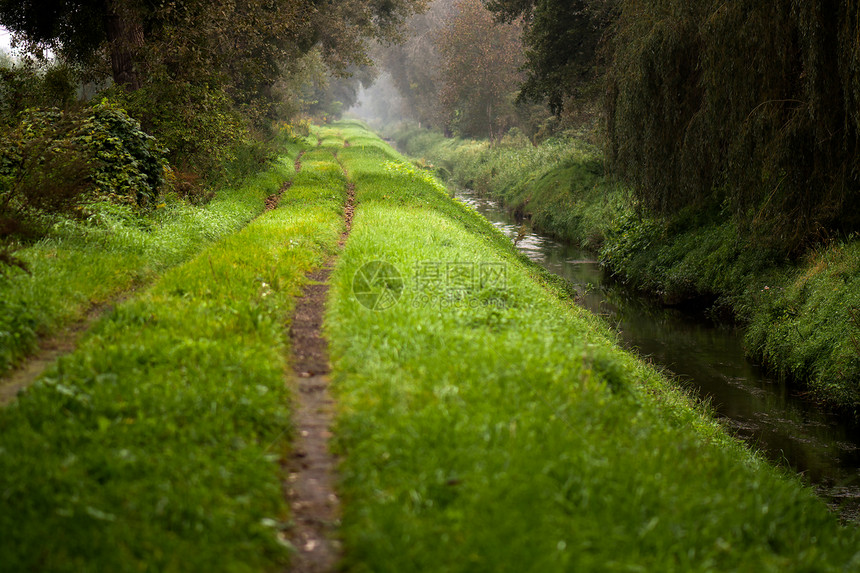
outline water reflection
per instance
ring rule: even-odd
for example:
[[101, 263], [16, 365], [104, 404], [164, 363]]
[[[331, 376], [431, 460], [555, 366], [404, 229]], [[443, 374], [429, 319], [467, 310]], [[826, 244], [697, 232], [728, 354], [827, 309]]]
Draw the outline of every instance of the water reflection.
[[820, 494], [847, 519], [857, 520], [860, 512], [860, 425], [846, 421], [823, 411], [782, 383], [769, 377], [757, 366], [744, 357], [741, 333], [733, 326], [723, 325], [676, 310], [664, 308], [607, 277], [591, 253], [537, 234], [515, 220], [495, 201], [465, 189], [457, 189], [456, 196], [476, 209], [516, 243], [518, 248], [531, 259], [577, 286], [582, 306], [603, 317], [618, 330], [624, 345], [676, 375], [680, 383], [692, 392], [709, 400], [728, 428], [763, 452], [773, 461], [792, 468], [817, 488]]

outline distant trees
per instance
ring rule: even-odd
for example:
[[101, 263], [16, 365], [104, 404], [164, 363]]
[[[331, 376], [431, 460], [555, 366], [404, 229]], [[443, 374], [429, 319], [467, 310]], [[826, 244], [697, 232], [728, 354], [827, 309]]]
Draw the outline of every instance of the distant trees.
[[446, 113], [440, 108], [439, 97], [441, 88], [440, 65], [440, 55], [437, 45], [438, 35], [448, 25], [455, 10], [454, 5], [457, 0], [434, 0], [424, 13], [416, 14], [408, 20], [404, 33], [405, 41], [394, 45], [381, 47], [375, 51], [374, 56], [378, 63], [391, 77], [405, 103], [405, 112], [425, 126], [433, 126], [443, 130], [447, 121]]
[[516, 24], [499, 25], [480, 0], [458, 0], [454, 6], [454, 12], [448, 25], [439, 31], [436, 42], [440, 57], [440, 104], [450, 127], [460, 133], [471, 136], [501, 137], [515, 121], [513, 102], [514, 91], [520, 80], [519, 68], [522, 62], [521, 28]]
[[407, 26], [406, 40], [403, 44], [378, 50], [376, 56], [382, 67], [389, 75], [403, 98], [407, 113], [423, 124], [466, 136], [497, 138], [519, 121], [513, 101], [521, 78], [519, 68], [522, 63], [521, 29], [518, 23], [510, 24], [498, 23], [480, 0], [434, 0], [426, 12], [411, 18]]
[[619, 4], [618, 0], [485, 0], [487, 7], [503, 22], [523, 22], [524, 31], [522, 40], [525, 48], [525, 78], [518, 96], [519, 101], [546, 102], [554, 114], [560, 114], [571, 99], [589, 96], [595, 83], [599, 47], [607, 29], [611, 26]]
[[599, 98], [598, 55], [603, 37], [617, 11], [617, 0], [434, 0], [426, 13], [409, 19], [406, 43], [382, 51], [378, 59], [390, 75], [407, 103], [407, 111], [422, 123], [473, 136], [498, 136], [511, 126], [522, 127], [526, 133], [548, 135], [547, 126], [553, 124], [545, 110], [561, 116], [569, 104], [587, 98], [591, 109]]

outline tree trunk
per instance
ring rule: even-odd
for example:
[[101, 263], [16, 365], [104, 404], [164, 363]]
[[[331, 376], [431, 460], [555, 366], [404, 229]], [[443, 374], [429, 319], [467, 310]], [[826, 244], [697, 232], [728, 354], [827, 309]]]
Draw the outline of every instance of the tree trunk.
[[130, 0], [107, 0], [106, 26], [108, 39], [110, 44], [112, 73], [115, 83], [133, 91], [141, 87], [142, 83], [139, 59], [144, 42], [143, 28], [139, 12]]

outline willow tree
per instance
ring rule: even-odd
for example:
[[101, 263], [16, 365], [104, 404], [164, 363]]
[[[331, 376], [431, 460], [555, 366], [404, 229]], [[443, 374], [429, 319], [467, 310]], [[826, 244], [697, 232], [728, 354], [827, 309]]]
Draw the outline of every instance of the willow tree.
[[622, 0], [619, 22], [614, 34], [607, 96], [608, 156], [615, 171], [632, 185], [643, 207], [655, 213], [669, 214], [683, 207], [728, 206], [740, 224], [760, 240], [788, 250], [798, 250], [811, 241], [834, 232], [860, 229], [860, 114], [860, 4], [846, 0], [753, 0], [688, 2], [683, 0]]

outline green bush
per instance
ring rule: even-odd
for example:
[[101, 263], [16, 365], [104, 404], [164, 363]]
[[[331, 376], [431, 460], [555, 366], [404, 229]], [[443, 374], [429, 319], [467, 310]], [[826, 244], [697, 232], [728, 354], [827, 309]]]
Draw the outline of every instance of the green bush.
[[[84, 176], [95, 197], [144, 206], [151, 205], [166, 182], [165, 175], [168, 165], [164, 157], [165, 151], [152, 137], [142, 131], [139, 123], [116, 105], [104, 101], [79, 112], [63, 112], [56, 108], [27, 110], [17, 127], [6, 133], [3, 151], [0, 155], [0, 177], [5, 184], [1, 192], [15, 195], [18, 186], [32, 184], [26, 179], [39, 176], [38, 168], [50, 164], [52, 154], [80, 156], [88, 167]], [[47, 181], [42, 190], [42, 194], [49, 195], [57, 187]]]
[[41, 236], [57, 218], [80, 215], [84, 201], [92, 203], [107, 202], [136, 208], [154, 206], [156, 198], [166, 184], [166, 175], [169, 169], [163, 150], [152, 137], [142, 131], [139, 124], [120, 108], [106, 101], [76, 112], [65, 112], [55, 108], [26, 110], [18, 124], [13, 128], [0, 133], [0, 260], [0, 270], [14, 266], [26, 268], [25, 263], [13, 254], [20, 246], [20, 240]]
[[233, 106], [228, 96], [222, 91], [182, 82], [164, 82], [149, 84], [129, 94], [115, 87], [106, 92], [106, 96], [115, 101], [141, 122], [145, 130], [157, 137], [159, 142], [167, 148], [166, 156], [170, 163], [182, 172], [193, 172], [200, 176], [207, 177], [217, 172], [219, 166], [236, 158], [236, 147], [249, 139], [249, 130], [247, 122]]
[[165, 173], [168, 167], [165, 157], [166, 150], [151, 136], [145, 133], [138, 122], [116, 105], [103, 101], [83, 113], [76, 138], [88, 149], [97, 168], [90, 174], [98, 195], [122, 202], [134, 202], [142, 206], [151, 205], [165, 183]]

